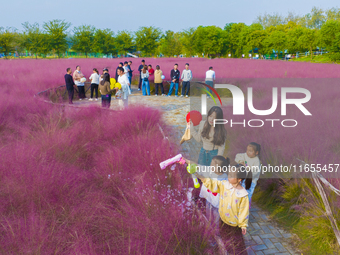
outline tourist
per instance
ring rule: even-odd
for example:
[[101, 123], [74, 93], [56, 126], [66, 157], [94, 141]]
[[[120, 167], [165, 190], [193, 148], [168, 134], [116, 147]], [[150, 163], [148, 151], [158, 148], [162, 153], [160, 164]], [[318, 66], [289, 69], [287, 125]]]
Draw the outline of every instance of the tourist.
[[[221, 108], [217, 106], [213, 106], [208, 113], [207, 120], [201, 121], [198, 127], [198, 132], [194, 127], [191, 121], [188, 123], [187, 128], [190, 129], [190, 136], [194, 138], [198, 143], [202, 143], [201, 149], [199, 153], [198, 164], [205, 166], [210, 166], [213, 157], [218, 155], [223, 156], [225, 148], [227, 133], [224, 125], [214, 125], [214, 119], [223, 119], [223, 112]], [[202, 186], [200, 190], [196, 188], [193, 194], [195, 200], [206, 197], [208, 192], [206, 187]]]
[[[247, 146], [246, 152], [242, 153], [236, 154], [235, 161], [236, 163], [244, 165], [252, 171], [253, 175], [252, 183], [250, 189], [248, 190], [249, 206], [250, 208], [251, 206], [251, 200], [258, 180], [260, 176], [260, 162], [259, 155], [261, 150], [261, 146], [258, 143], [252, 142]], [[243, 188], [244, 187], [244, 183], [242, 183]]]
[[102, 107], [110, 108], [111, 98], [111, 92], [114, 90], [111, 90], [110, 85], [110, 77], [108, 73], [104, 73], [103, 75], [103, 79], [102, 80], [99, 84], [99, 89], [101, 93], [102, 101]]
[[132, 61], [130, 61], [128, 62], [129, 74], [129, 78], [130, 88], [131, 90], [132, 81], [133, 71], [131, 65], [132, 65]]
[[[211, 67], [213, 66], [209, 67], [209, 69], [206, 73], [205, 83], [213, 88], [214, 88], [215, 72], [214, 70], [213, 72], [213, 67]], [[211, 94], [212, 92], [212, 91], [209, 87], [208, 89], [210, 92]]]
[[118, 79], [119, 76], [117, 72], [118, 72], [118, 68], [123, 67], [124, 64], [121, 62], [120, 62], [118, 67], [116, 68], [115, 79], [117, 83]]
[[76, 66], [76, 70], [74, 71], [73, 76], [74, 81], [77, 86], [79, 95], [79, 100], [81, 100], [85, 98], [85, 93], [84, 82], [81, 82], [81, 80], [84, 76], [82, 72], [81, 73], [81, 68], [78, 64], [78, 66]]
[[64, 77], [65, 78], [66, 88], [68, 92], [69, 104], [73, 104], [72, 99], [73, 101], [74, 91], [74, 86], [75, 84], [73, 79], [71, 75], [72, 71], [71, 68], [67, 68], [66, 70], [67, 72]]
[[93, 101], [93, 93], [95, 90], [95, 95], [96, 99], [94, 100], [98, 101], [98, 92], [99, 78], [100, 78], [98, 70], [95, 68], [93, 68], [93, 72], [89, 78], [89, 79], [91, 82], [91, 96], [90, 101]]
[[[233, 171], [228, 171], [228, 180], [224, 180], [222, 181], [210, 178], [205, 178], [205, 174], [196, 174], [201, 180], [207, 189], [211, 190], [211, 192], [220, 194], [219, 207], [219, 214], [221, 219], [220, 223], [221, 227], [220, 232], [223, 241], [227, 243], [226, 247], [228, 254], [248, 255], [243, 237], [246, 234], [249, 220], [249, 200], [247, 191], [250, 187], [252, 182], [252, 173], [251, 171], [247, 174], [245, 167], [241, 165], [233, 166]], [[240, 184], [244, 181], [245, 183], [245, 188]]]
[[[210, 192], [205, 194], [206, 204], [206, 216], [215, 232], [214, 234], [219, 235], [219, 229], [220, 217], [219, 213], [220, 199], [220, 194]], [[206, 177], [213, 178], [219, 181], [228, 180], [228, 176], [227, 171], [230, 167], [230, 162], [229, 158], [225, 158], [222, 156], [215, 156], [212, 160], [209, 168], [204, 168], [206, 173], [200, 173]], [[191, 164], [188, 162], [190, 164], [188, 172], [196, 172], [196, 166], [201, 166], [199, 165]], [[185, 159], [186, 163], [189, 160]], [[202, 171], [197, 171], [198, 174]]]
[[162, 96], [165, 96], [164, 91], [162, 80], [162, 77], [163, 73], [160, 69], [160, 67], [161, 66], [157, 65], [154, 74], [155, 91], [155, 96], [158, 96], [158, 88], [160, 85], [161, 89]]
[[141, 73], [145, 65], [145, 60], [142, 60], [141, 63], [142, 63], [138, 68], [138, 69], [140, 76], [139, 84], [138, 89], [140, 92], [142, 84], [142, 80]]
[[149, 78], [148, 80], [149, 76], [148, 67], [145, 65], [141, 72], [142, 86], [142, 92], [143, 96], [149, 95], [150, 97], [150, 89]]
[[125, 70], [122, 68], [118, 68], [118, 75], [119, 75], [118, 79], [118, 83], [122, 84], [121, 85], [121, 89], [123, 93], [122, 96], [123, 107], [126, 108], [128, 107], [128, 97], [131, 93], [129, 80], [127, 76], [125, 74]]
[[171, 79], [171, 83], [168, 95], [166, 96], [170, 97], [172, 93], [174, 87], [175, 85], [175, 96], [178, 97], [178, 89], [179, 85], [180, 71], [178, 69], [178, 64], [175, 64], [174, 67], [174, 69], [172, 69], [170, 75]]
[[154, 74], [154, 68], [153, 70], [152, 65], [148, 65], [149, 78], [152, 79]]
[[190, 69], [189, 71], [189, 65], [187, 62], [185, 65], [185, 69], [183, 71], [181, 76], [182, 82], [182, 92], [181, 97], [185, 96], [188, 97], [190, 89], [190, 82], [192, 79], [192, 73]]

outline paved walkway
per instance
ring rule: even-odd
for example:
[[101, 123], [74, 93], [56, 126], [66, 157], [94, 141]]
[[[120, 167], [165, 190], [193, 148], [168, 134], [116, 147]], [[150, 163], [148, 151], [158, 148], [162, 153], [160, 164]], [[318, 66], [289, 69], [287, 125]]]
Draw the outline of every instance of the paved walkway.
[[[295, 237], [275, 225], [275, 222], [271, 221], [268, 215], [256, 206], [253, 202], [250, 211], [250, 220], [249, 227], [245, 236], [245, 241], [249, 255], [265, 255], [269, 254], [282, 255], [301, 254], [292, 248], [292, 241]], [[186, 127], [185, 115], [192, 109], [200, 110], [199, 100], [192, 98], [183, 98], [155, 96], [142, 96], [141, 92], [134, 89], [132, 94], [129, 98], [129, 105], [143, 105], [156, 108], [164, 111], [163, 117], [165, 122], [174, 128], [174, 132], [171, 134], [167, 134], [171, 140], [172, 138], [176, 143], [180, 141]], [[197, 159], [201, 145], [192, 139], [182, 145], [182, 149], [181, 153], [187, 157], [197, 161]], [[83, 101], [74, 101], [75, 106], [84, 106], [96, 104], [100, 105], [101, 101], [95, 101], [83, 100]], [[111, 108], [114, 109], [118, 106], [118, 100], [112, 100]], [[228, 99], [223, 99], [223, 105], [230, 104], [232, 100]], [[192, 102], [196, 100], [197, 104]]]

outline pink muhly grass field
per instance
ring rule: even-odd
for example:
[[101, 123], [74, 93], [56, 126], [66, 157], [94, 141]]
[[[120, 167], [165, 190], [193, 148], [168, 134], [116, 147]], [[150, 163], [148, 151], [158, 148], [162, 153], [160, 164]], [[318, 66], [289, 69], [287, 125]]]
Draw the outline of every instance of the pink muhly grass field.
[[[103, 111], [98, 107], [80, 108], [71, 108], [43, 103], [32, 96], [40, 90], [62, 84], [63, 68], [48, 66], [45, 61], [30, 62], [1, 61], [2, 69], [6, 75], [1, 79], [0, 96], [0, 216], [0, 254], [120, 254], [139, 253], [148, 254], [191, 253], [204, 254], [207, 249], [207, 241], [211, 234], [204, 223], [200, 224], [197, 213], [187, 206], [187, 182], [181, 183], [184, 168], [178, 168], [174, 171], [160, 170], [159, 163], [177, 153], [176, 145], [170, 146], [159, 131], [159, 123], [167, 133], [171, 131], [161, 120], [161, 112], [148, 108], [132, 108], [123, 112]], [[63, 66], [58, 61], [52, 62], [58, 65]]]
[[[206, 254], [207, 240], [211, 235], [204, 224], [200, 224], [196, 212], [188, 209], [186, 195], [187, 183], [182, 184], [184, 168], [178, 168], [174, 171], [160, 169], [159, 162], [177, 154], [178, 148], [172, 144], [172, 148], [164, 141], [157, 124], [161, 125], [168, 133], [172, 131], [161, 122], [161, 112], [153, 109], [137, 107], [121, 112], [109, 112], [93, 107], [78, 109], [48, 104], [35, 99], [33, 95], [45, 89], [63, 85], [66, 68], [80, 65], [87, 79], [95, 66], [100, 72], [105, 66], [113, 77], [115, 68], [126, 59], [63, 59], [59, 60], [20, 60], [0, 61], [1, 74], [0, 79], [0, 206], [1, 218], [0, 251], [4, 254], [36, 253], [49, 254], [122, 254], [137, 253], [150, 254], [189, 253]], [[178, 63], [180, 72], [184, 69], [184, 63], [189, 62], [195, 79], [204, 79], [208, 66], [213, 66], [218, 78], [227, 83], [237, 82], [234, 78], [250, 78], [245, 82], [239, 81], [239, 85], [244, 92], [247, 87], [253, 87], [258, 99], [254, 108], [267, 109], [271, 104], [271, 87], [302, 86], [311, 90], [312, 100], [305, 106], [314, 116], [304, 116], [298, 109], [288, 107], [288, 118], [298, 119], [299, 125], [295, 128], [257, 128], [227, 127], [229, 143], [228, 157], [233, 159], [236, 153], [244, 152], [248, 143], [252, 141], [260, 143], [263, 149], [261, 159], [263, 163], [280, 164], [297, 164], [296, 157], [311, 163], [339, 163], [339, 122], [336, 116], [339, 108], [338, 89], [330, 79], [311, 79], [297, 82], [298, 78], [340, 78], [340, 65], [334, 65], [276, 61], [233, 59], [159, 59], [147, 58], [145, 64], [160, 65], [167, 80], [174, 63]], [[131, 59], [136, 76], [141, 59]], [[279, 106], [277, 111], [269, 117], [282, 119]], [[224, 118], [230, 119], [232, 111], [227, 106]], [[258, 118], [246, 111], [245, 119]], [[282, 78], [278, 79], [257, 79], [253, 78]]]

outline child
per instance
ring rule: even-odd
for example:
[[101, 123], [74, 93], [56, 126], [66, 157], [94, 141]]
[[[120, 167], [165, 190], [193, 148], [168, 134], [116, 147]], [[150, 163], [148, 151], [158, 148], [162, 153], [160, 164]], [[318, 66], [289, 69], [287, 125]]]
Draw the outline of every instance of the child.
[[[219, 214], [221, 218], [221, 228], [220, 232], [222, 237], [222, 240], [227, 241], [226, 250], [232, 254], [247, 254], [246, 249], [242, 235], [246, 235], [246, 228], [248, 227], [249, 209], [249, 202], [248, 193], [246, 190], [250, 188], [252, 180], [252, 174], [250, 171], [246, 180], [247, 175], [245, 167], [241, 165], [237, 165], [230, 168], [228, 172], [228, 180], [214, 180], [210, 178], [205, 178], [201, 174], [196, 174], [202, 181], [205, 186], [212, 191], [220, 194]], [[245, 180], [246, 189], [240, 183]]]
[[[206, 216], [218, 233], [218, 227], [220, 219], [219, 213], [219, 209], [220, 195], [217, 193], [213, 193], [209, 190], [207, 190], [207, 195], [206, 193], [204, 197], [206, 200]], [[221, 181], [224, 180], [228, 180], [227, 170], [230, 164], [230, 161], [228, 157], [227, 159], [222, 156], [216, 156], [212, 159], [210, 167], [211, 177], [215, 179], [213, 180], [217, 180]], [[222, 171], [225, 170], [224, 172]]]
[[[247, 149], [246, 153], [240, 153], [236, 155], [235, 160], [236, 163], [241, 164], [247, 167], [249, 167], [252, 171], [252, 181], [250, 189], [248, 190], [249, 204], [251, 204], [251, 199], [258, 180], [260, 176], [260, 161], [259, 156], [261, 148], [261, 146], [255, 142], [251, 142], [247, 147]], [[242, 183], [243, 188], [244, 187], [244, 183]]]

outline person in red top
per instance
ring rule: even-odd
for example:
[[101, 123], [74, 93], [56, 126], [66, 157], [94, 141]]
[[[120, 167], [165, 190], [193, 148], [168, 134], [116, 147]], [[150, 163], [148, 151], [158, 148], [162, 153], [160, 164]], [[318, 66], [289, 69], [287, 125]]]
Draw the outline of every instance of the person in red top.
[[154, 70], [152, 67], [152, 65], [148, 65], [149, 78], [152, 80], [153, 80]]

